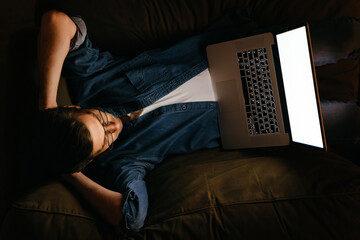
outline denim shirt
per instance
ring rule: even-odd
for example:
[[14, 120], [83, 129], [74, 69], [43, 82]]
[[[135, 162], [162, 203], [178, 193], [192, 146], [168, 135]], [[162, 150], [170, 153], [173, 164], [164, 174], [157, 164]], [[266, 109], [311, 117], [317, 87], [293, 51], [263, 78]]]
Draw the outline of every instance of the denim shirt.
[[[69, 53], [64, 63], [63, 74], [67, 79], [70, 96], [74, 104], [78, 105], [84, 108], [99, 107], [116, 116], [120, 116], [143, 108], [155, 102], [207, 68], [206, 53], [205, 49], [208, 44], [230, 38], [230, 33], [223, 33], [209, 32], [185, 40], [167, 49], [158, 49], [147, 51], [132, 59], [119, 58], [107, 52], [102, 52], [93, 47], [88, 37], [79, 49]], [[148, 203], [148, 197], [144, 178], [147, 172], [151, 170], [168, 155], [175, 154], [187, 153], [206, 148], [211, 148], [219, 146], [219, 135], [217, 117], [217, 102], [190, 102], [170, 105], [159, 108], [125, 124], [123, 130], [114, 144], [114, 148], [110, 151], [102, 154], [95, 159], [92, 164], [105, 187], [124, 194], [126, 198], [123, 207], [123, 220], [127, 229], [139, 231], [143, 225], [147, 213]]]

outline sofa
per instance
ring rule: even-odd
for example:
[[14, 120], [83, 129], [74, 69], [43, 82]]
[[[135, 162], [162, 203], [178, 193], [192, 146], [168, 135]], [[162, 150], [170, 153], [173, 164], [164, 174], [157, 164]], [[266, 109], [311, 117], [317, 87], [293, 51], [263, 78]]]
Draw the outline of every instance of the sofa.
[[[146, 177], [149, 196], [149, 212], [143, 229], [138, 233], [127, 232], [120, 228], [115, 228], [106, 223], [73, 188], [56, 176], [33, 182], [9, 208], [1, 226], [0, 239], [281, 239], [360, 239], [360, 172], [358, 152], [349, 145], [331, 145], [327, 152], [296, 146], [236, 150], [210, 149], [188, 154], [168, 157]], [[32, 29], [19, 36], [25, 36], [32, 40], [21, 49], [34, 47], [38, 21], [42, 12], [53, 8], [72, 14], [80, 14], [86, 21], [89, 35], [96, 46], [124, 57], [132, 57], [144, 50], [168, 45], [197, 33], [210, 25], [230, 10], [234, 9], [253, 19], [262, 27], [280, 24], [290, 24], [306, 21], [315, 21], [350, 16], [360, 18], [360, 2], [356, 0], [292, 0], [253, 1], [247, 0], [219, 0], [167, 1], [157, 0], [139, 1], [112, 0], [96, 1], [47, 0], [39, 1], [35, 10], [36, 23]], [[359, 101], [360, 61], [358, 57], [316, 68], [321, 100]], [[36, 62], [32, 61], [23, 71], [30, 71], [36, 87]], [[67, 104], [69, 100], [66, 94], [66, 87], [63, 83], [59, 103]], [[29, 59], [36, 57], [30, 53]], [[36, 173], [30, 176], [36, 178]]]

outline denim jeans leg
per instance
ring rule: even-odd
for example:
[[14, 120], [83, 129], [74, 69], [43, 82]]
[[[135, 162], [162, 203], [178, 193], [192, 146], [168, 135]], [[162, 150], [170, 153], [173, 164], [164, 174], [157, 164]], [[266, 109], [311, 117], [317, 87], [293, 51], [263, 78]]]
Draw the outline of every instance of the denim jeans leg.
[[356, 18], [348, 17], [343, 17], [343, 18], [325, 21], [314, 22], [309, 24], [312, 45], [314, 56], [314, 60], [315, 66], [320, 66], [325, 64], [334, 63], [342, 59], [348, 59], [353, 57], [360, 53], [360, 20]]
[[360, 107], [356, 103], [352, 102], [347, 102], [347, 103], [335, 101], [321, 101], [322, 116], [323, 116], [325, 131], [326, 138], [329, 145], [335, 144], [341, 144], [356, 145], [360, 146]]

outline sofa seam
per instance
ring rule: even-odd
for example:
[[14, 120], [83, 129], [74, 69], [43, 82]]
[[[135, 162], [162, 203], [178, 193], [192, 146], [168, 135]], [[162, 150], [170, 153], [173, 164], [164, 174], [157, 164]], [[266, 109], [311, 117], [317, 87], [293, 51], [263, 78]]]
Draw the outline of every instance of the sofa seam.
[[330, 194], [325, 194], [306, 196], [284, 197], [280, 197], [280, 198], [273, 197], [269, 199], [263, 199], [248, 201], [237, 201], [222, 205], [222, 206], [226, 206], [240, 204], [246, 204], [269, 203], [279, 201], [289, 201], [307, 199], [316, 199], [330, 197], [342, 196], [351, 195], [355, 195], [360, 194], [360, 191], [355, 191], [353, 192], [336, 193]]
[[[236, 205], [247, 204], [253, 204], [272, 203], [286, 201], [306, 200], [307, 199], [319, 199], [323, 198], [332, 197], [345, 196], [342, 192], [337, 194], [321, 195], [317, 196], [305, 197], [307, 196], [302, 197], [298, 197], [279, 199], [273, 199], [254, 201], [241, 201], [218, 205], [213, 205], [201, 208], [191, 210], [171, 215], [172, 216], [165, 217], [161, 220], [154, 223], [149, 224], [148, 226], [146, 223], [144, 227], [150, 226], [164, 222], [168, 221], [174, 218], [181, 216], [189, 215], [206, 210], [215, 209], [222, 207], [232, 206]], [[345, 195], [360, 195], [359, 191], [355, 192], [348, 193]]]
[[57, 211], [51, 211], [39, 209], [34, 208], [30, 207], [24, 207], [16, 205], [13, 204], [12, 207], [19, 210], [22, 210], [36, 212], [48, 214], [64, 215], [66, 216], [77, 217], [90, 220], [94, 222], [96, 222], [96, 219], [92, 217], [73, 213]]

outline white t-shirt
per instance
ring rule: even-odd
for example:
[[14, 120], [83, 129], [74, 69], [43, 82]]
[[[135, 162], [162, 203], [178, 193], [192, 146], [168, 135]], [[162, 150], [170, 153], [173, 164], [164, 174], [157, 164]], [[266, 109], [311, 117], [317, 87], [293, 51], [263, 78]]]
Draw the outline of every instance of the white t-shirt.
[[210, 101], [216, 101], [215, 96], [212, 85], [211, 80], [210, 74], [208, 68], [196, 76], [192, 78], [173, 91], [167, 95], [163, 97], [151, 105], [143, 109], [142, 115], [163, 106], [179, 103], [191, 102]]

